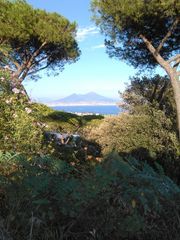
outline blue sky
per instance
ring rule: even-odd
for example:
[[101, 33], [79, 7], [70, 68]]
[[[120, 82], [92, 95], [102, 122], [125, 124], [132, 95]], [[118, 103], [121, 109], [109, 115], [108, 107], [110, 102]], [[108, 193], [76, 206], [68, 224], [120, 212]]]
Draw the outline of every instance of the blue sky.
[[79, 93], [83, 94], [88, 92], [93, 91], [108, 97], [118, 98], [118, 90], [123, 91], [125, 85], [128, 81], [129, 77], [135, 75], [135, 69], [120, 61], [109, 58], [105, 51], [104, 44], [104, 36], [100, 34], [94, 23], [91, 21], [90, 0], [27, 0], [27, 2], [37, 8], [41, 8], [51, 12], [57, 12], [72, 21], [76, 21], [78, 25], [77, 39], [82, 53], [78, 62], [70, 65], [66, 65], [64, 70], [57, 76], [46, 76], [45, 72], [41, 72], [41, 79], [36, 82], [30, 81], [25, 81], [25, 86], [30, 96], [35, 100], [52, 100], [67, 96], [73, 93]]

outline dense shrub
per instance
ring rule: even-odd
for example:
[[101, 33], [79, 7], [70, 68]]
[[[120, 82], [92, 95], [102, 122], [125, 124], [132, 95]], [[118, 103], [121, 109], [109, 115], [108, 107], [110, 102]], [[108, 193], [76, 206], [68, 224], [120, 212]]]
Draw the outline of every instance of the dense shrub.
[[146, 107], [146, 111], [140, 112], [142, 113], [132, 115], [127, 113], [121, 114], [120, 116], [110, 117], [105, 118], [102, 122], [98, 127], [88, 127], [84, 129], [84, 134], [88, 139], [96, 141], [102, 148], [104, 155], [114, 150], [122, 154], [129, 154], [143, 160], [149, 160], [152, 164], [156, 160], [160, 162], [165, 170], [167, 174], [178, 179], [179, 177], [180, 166], [179, 161], [180, 151], [180, 147], [175, 133], [171, 131], [172, 124], [170, 120], [166, 117], [162, 111], [154, 109], [155, 108]]
[[0, 178], [1, 190], [0, 194], [1, 202], [0, 214], [4, 227], [4, 231], [8, 232], [12, 236], [14, 240], [26, 240], [64, 239], [77, 240], [91, 239], [104, 240], [135, 239], [140, 240], [149, 239], [178, 240], [180, 236], [179, 220], [180, 214], [180, 189], [169, 178], [165, 176], [160, 166], [158, 165], [159, 172], [155, 172], [148, 164], [140, 162], [132, 158], [122, 158], [115, 154], [110, 155], [103, 163], [98, 165], [89, 173], [77, 170], [76, 167], [63, 161], [45, 157], [43, 158], [36, 158], [29, 163], [25, 158], [1, 153], [0, 158]]
[[[49, 129], [56, 131], [65, 132], [71, 133], [80, 132], [83, 127], [90, 123], [96, 124], [94, 123], [98, 122], [105, 117], [101, 116], [102, 115], [89, 115], [79, 116], [75, 114], [61, 111], [50, 110], [49, 113], [45, 115], [44, 112], [44, 111], [39, 115], [43, 116], [41, 118], [43, 122], [47, 123]], [[39, 105], [38, 103], [37, 107]], [[45, 111], [46, 113], [48, 112], [46, 111]]]
[[122, 108], [126, 109], [130, 112], [132, 113], [143, 112], [145, 106], [151, 106], [151, 107], [164, 112], [165, 116], [171, 120], [173, 129], [175, 132], [177, 129], [177, 121], [176, 106], [173, 94], [173, 90], [171, 85], [170, 83], [170, 79], [166, 76], [154, 75], [156, 76], [148, 77], [147, 76], [137, 77], [137, 76], [130, 78], [131, 82], [127, 87], [123, 93], [119, 93], [122, 99], [124, 101], [120, 104]]
[[10, 77], [8, 71], [4, 70], [0, 72], [0, 149], [4, 151], [11, 151], [25, 153], [28, 155], [40, 153], [41, 152], [42, 136], [42, 129], [43, 127], [36, 117], [35, 111], [33, 109], [31, 102], [29, 102], [25, 91], [17, 86], [15, 80]]
[[136, 149], [140, 148], [144, 148], [149, 150], [150, 154], [154, 154], [157, 152], [163, 151], [168, 148], [176, 147], [175, 135], [170, 132], [171, 127], [171, 123], [164, 115], [161, 111], [156, 111], [153, 109], [151, 109], [151, 114], [142, 113], [142, 114], [131, 115], [127, 113], [122, 114], [118, 116], [110, 117], [105, 118], [97, 128], [90, 128], [90, 133], [88, 128], [84, 129], [84, 134], [87, 134], [88, 138], [93, 139], [103, 146], [103, 149], [105, 153], [111, 152], [113, 150], [120, 152], [130, 152]]

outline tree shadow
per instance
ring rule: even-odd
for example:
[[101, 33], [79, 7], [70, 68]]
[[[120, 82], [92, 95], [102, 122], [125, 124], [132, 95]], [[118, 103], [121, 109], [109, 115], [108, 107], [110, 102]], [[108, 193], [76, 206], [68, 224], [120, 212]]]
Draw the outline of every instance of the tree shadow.
[[174, 181], [178, 184], [180, 184], [180, 164], [178, 156], [172, 156], [175, 154], [168, 152], [170, 153], [162, 152], [156, 153], [151, 151], [148, 149], [143, 147], [139, 147], [139, 148], [133, 150], [129, 152], [119, 152], [119, 155], [123, 157], [125, 159], [129, 159], [127, 158], [132, 157], [140, 161], [142, 161], [148, 163], [151, 167], [157, 171], [159, 171], [159, 166], [164, 173], [164, 174], [168, 176]]

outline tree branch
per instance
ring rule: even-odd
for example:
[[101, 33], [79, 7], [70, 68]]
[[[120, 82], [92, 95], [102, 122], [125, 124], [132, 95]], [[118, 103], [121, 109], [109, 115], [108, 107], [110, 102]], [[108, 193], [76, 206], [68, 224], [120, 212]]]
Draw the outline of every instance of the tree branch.
[[22, 72], [22, 75], [21, 78], [22, 82], [27, 75], [32, 65], [33, 61], [39, 54], [42, 48], [46, 45], [46, 41], [44, 42], [43, 42], [39, 48], [34, 52], [30, 58], [26, 63], [24, 69], [24, 70], [23, 74], [22, 71], [20, 74], [19, 77], [21, 74]]
[[179, 60], [178, 58], [173, 66], [173, 68], [177, 68], [180, 63], [180, 57]]
[[140, 34], [139, 37], [143, 40], [146, 45], [147, 48], [152, 54], [158, 63], [165, 69], [167, 68], [165, 66], [169, 65], [170, 66], [168, 62], [164, 60], [161, 56], [156, 50], [152, 44], [144, 35]]
[[12, 59], [8, 53], [9, 52], [4, 51], [6, 50], [0, 49], [0, 52], [8, 59], [15, 65], [18, 70], [20, 68], [20, 64], [17, 62], [13, 60], [15, 59]]
[[47, 65], [46, 63], [46, 66], [43, 67], [33, 71], [26, 75], [31, 75], [36, 73], [47, 68], [51, 63], [50, 61]]
[[36, 60], [36, 64], [38, 64], [43, 61], [47, 59], [47, 56], [46, 56], [44, 57], [43, 57], [37, 61]]
[[177, 20], [175, 20], [167, 33], [160, 43], [156, 50], [157, 52], [158, 54], [162, 48], [164, 44], [167, 40], [172, 34], [172, 33], [178, 24], [180, 19], [178, 16], [176, 19]]
[[178, 59], [180, 59], [180, 54], [177, 54], [177, 55], [168, 60], [167, 62], [170, 63], [177, 60]]

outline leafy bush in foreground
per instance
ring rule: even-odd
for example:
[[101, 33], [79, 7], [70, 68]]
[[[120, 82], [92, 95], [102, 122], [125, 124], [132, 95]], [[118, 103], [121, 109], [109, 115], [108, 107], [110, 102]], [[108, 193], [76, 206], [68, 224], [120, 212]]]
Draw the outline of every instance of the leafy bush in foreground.
[[179, 216], [180, 218], [180, 189], [169, 178], [165, 176], [160, 166], [156, 165], [160, 172], [155, 172], [148, 164], [140, 162], [132, 158], [123, 159], [116, 154], [110, 155], [103, 163], [98, 165], [89, 173], [77, 170], [76, 167], [63, 161], [49, 158], [37, 158], [28, 162], [24, 157], [1, 153], [0, 158], [0, 178], [1, 190], [0, 194], [1, 202], [0, 214], [5, 231], [10, 233], [14, 240], [29, 239], [40, 240], [51, 239], [55, 240], [64, 239], [77, 240], [92, 239], [104, 240], [115, 239], [135, 239], [140, 240], [149, 239], [172, 239], [178, 240], [180, 236]]
[[42, 138], [43, 137], [42, 132], [42, 127], [35, 115], [36, 115], [32, 105], [28, 100], [25, 91], [17, 85], [16, 80], [11, 78], [7, 70], [2, 70], [4, 71], [0, 71], [0, 150], [6, 151], [10, 151], [24, 153], [28, 155], [32, 155], [41, 152]]

